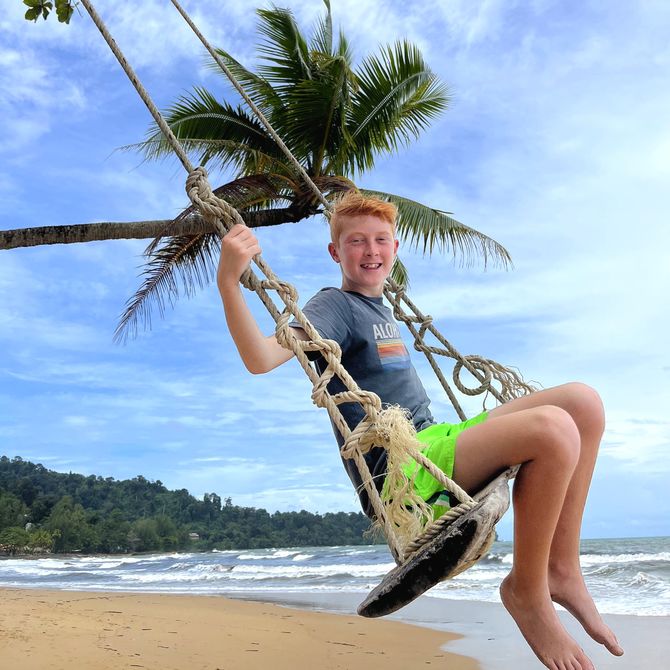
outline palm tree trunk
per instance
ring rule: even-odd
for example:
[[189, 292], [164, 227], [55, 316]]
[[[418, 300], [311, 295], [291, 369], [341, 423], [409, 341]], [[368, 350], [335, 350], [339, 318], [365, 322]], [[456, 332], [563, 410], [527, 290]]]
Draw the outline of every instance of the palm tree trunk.
[[[209, 224], [198, 213], [177, 221], [171, 219], [128, 222], [105, 222], [58, 226], [46, 226], [0, 231], [0, 250], [27, 247], [57, 244], [67, 244], [120, 239], [151, 239], [161, 236], [184, 235], [216, 232], [213, 226]], [[306, 217], [290, 207], [241, 213], [249, 227], [256, 228], [296, 222]]]
[[[126, 239], [139, 239], [152, 238], [169, 233], [171, 220], [158, 220], [154, 221], [120, 222], [105, 222], [58, 226], [46, 226], [12, 230], [0, 231], [0, 249], [8, 249], [57, 244], [66, 244], [79, 243], [103, 240]], [[200, 221], [196, 230], [190, 230], [191, 226], [185, 224], [179, 227], [181, 232], [202, 232], [204, 222]]]

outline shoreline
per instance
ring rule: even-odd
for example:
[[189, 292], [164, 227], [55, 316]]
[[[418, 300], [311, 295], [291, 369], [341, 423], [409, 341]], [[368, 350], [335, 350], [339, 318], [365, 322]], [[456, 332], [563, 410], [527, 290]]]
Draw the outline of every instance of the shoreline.
[[[542, 666], [528, 646], [515, 624], [501, 603], [445, 599], [424, 595], [398, 612], [384, 617], [385, 621], [396, 621], [451, 633], [460, 636], [444, 645], [447, 651], [475, 659], [482, 670], [542, 670]], [[670, 640], [667, 633], [670, 628], [670, 616], [651, 616], [604, 614], [603, 619], [613, 629], [625, 651], [624, 657], [614, 657], [601, 645], [592, 640], [570, 614], [562, 608], [557, 608], [560, 619], [568, 631], [583, 648], [598, 670], [637, 670], [641, 668], [659, 669], [665, 667], [670, 656]], [[245, 594], [247, 599], [277, 602], [286, 606], [341, 613], [354, 613], [364, 594], [354, 593], [302, 594], [292, 593], [276, 594], [266, 593]]]
[[116, 670], [128, 668], [151, 670], [265, 670], [269, 665], [275, 670], [293, 670], [297, 667], [315, 667], [325, 670], [405, 670], [416, 665], [438, 665], [456, 670], [479, 670], [480, 666], [472, 659], [441, 648], [457, 639], [459, 635], [395, 621], [369, 620], [357, 617], [218, 596], [23, 589], [1, 587], [0, 592], [0, 643], [3, 665], [28, 670], [69, 670], [80, 667], [95, 670]]

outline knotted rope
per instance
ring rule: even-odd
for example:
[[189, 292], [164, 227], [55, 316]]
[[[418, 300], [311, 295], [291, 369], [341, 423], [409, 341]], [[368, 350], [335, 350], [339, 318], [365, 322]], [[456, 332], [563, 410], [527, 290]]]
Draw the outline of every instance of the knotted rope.
[[[468, 396], [474, 396], [482, 393], [491, 394], [500, 403], [504, 403], [516, 397], [529, 394], [536, 390], [533, 385], [525, 382], [519, 373], [492, 360], [475, 355], [462, 356], [434, 325], [431, 315], [424, 315], [407, 295], [404, 287], [388, 277], [384, 290], [384, 295], [392, 306], [394, 317], [404, 323], [414, 338], [414, 348], [424, 354], [461, 420], [466, 420], [467, 417], [433, 355], [446, 356], [456, 360], [453, 372], [453, 383], [459, 391]], [[464, 367], [480, 384], [474, 388], [467, 388], [460, 379], [460, 372]], [[427, 345], [425, 341], [426, 334], [432, 335], [442, 346]], [[404, 310], [403, 302], [411, 312]], [[498, 383], [499, 388], [494, 385], [494, 381]]]

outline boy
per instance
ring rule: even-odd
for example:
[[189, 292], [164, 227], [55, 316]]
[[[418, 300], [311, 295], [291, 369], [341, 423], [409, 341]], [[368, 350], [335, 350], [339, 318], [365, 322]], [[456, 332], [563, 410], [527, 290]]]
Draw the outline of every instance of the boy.
[[[583, 384], [571, 383], [518, 398], [460, 425], [436, 424], [428, 408], [429, 401], [398, 335], [390, 310], [382, 304], [383, 287], [399, 249], [395, 233], [396, 208], [391, 204], [350, 191], [339, 200], [332, 211], [330, 257], [341, 266], [342, 289], [324, 289], [310, 300], [303, 311], [323, 337], [340, 343], [343, 363], [362, 389], [376, 392], [384, 403], [401, 405], [411, 413], [421, 441], [428, 445], [423, 452], [469, 493], [473, 493], [509, 466], [521, 464], [513, 489], [514, 515], [514, 566], [500, 586], [501, 599], [540, 661], [547, 667], [558, 670], [593, 670], [594, 665], [561, 624], [551, 601], [561, 604], [578, 619], [589, 635], [617, 656], [624, 654], [613, 633], [602, 620], [585, 585], [579, 563], [579, 538], [583, 511], [604, 426], [604, 412], [598, 393]], [[238, 224], [223, 238], [218, 283], [230, 332], [246, 367], [254, 374], [266, 373], [294, 356], [272, 336], [264, 337], [244, 301], [238, 281], [253, 256], [262, 250], [250, 229]], [[376, 481], [383, 480], [385, 454], [371, 451], [366, 457]], [[349, 426], [353, 428], [363, 415], [355, 403], [340, 406]], [[344, 462], [355, 486], [361, 484], [354, 465]], [[437, 491], [418, 490], [427, 501]], [[366, 513], [370, 514], [367, 495], [360, 496]], [[296, 336], [306, 340], [304, 330], [296, 327]]]

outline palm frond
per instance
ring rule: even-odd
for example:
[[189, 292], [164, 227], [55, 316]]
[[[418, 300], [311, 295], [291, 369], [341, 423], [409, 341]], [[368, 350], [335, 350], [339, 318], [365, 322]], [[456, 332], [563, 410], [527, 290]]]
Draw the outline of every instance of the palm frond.
[[400, 285], [406, 288], [409, 288], [409, 276], [407, 268], [401, 260], [399, 256], [396, 256], [390, 275], [391, 279]]
[[[282, 105], [281, 99], [274, 90], [271, 84], [262, 77], [252, 72], [246, 68], [227, 52], [221, 49], [216, 49], [217, 54], [221, 57], [225, 64], [253, 101], [261, 110], [266, 116]], [[207, 69], [217, 72], [227, 78], [224, 72], [212, 57], [208, 57], [205, 65]]]
[[367, 189], [360, 189], [363, 193], [395, 203], [398, 209], [397, 229], [399, 238], [407, 242], [413, 247], [430, 256], [436, 247], [440, 252], [451, 251], [455, 259], [460, 256], [461, 264], [472, 266], [476, 260], [483, 259], [484, 267], [488, 266], [489, 260], [506, 269], [512, 267], [512, 261], [509, 253], [501, 244], [484, 234], [456, 220], [443, 211], [428, 207], [416, 201], [396, 195]]
[[448, 103], [447, 89], [427, 67], [417, 47], [406, 41], [402, 41], [382, 49], [379, 55], [368, 56], [356, 72], [359, 88], [353, 98], [349, 125], [353, 144], [345, 149], [351, 153], [349, 160], [352, 167], [362, 170], [373, 168], [375, 156], [380, 151], [391, 152], [415, 139], [434, 117], [444, 110]]
[[338, 154], [342, 144], [347, 142], [346, 116], [350, 100], [350, 87], [348, 83], [352, 73], [342, 57], [325, 57], [319, 60], [319, 66], [314, 78], [302, 82], [286, 95], [286, 109], [284, 131], [289, 145], [296, 148], [303, 158], [310, 156], [314, 174], [322, 173], [324, 157]]
[[[181, 137], [179, 141], [182, 147], [190, 154], [201, 156], [199, 163], [203, 165], [214, 156], [221, 158], [217, 163], [219, 167], [228, 166], [243, 174], [256, 174], [260, 173], [286, 170], [285, 161], [281, 160], [275, 156], [268, 155], [242, 142], [232, 140], [216, 139], [186, 138]], [[162, 152], [162, 147], [157, 146], [163, 141], [158, 138], [134, 144], [119, 147], [118, 151], [141, 151], [147, 154]], [[148, 156], [143, 160], [149, 160]]]
[[320, 19], [315, 30], [315, 34], [312, 41], [312, 49], [317, 52], [330, 55], [333, 53], [333, 34], [332, 17], [330, 4], [330, 0], [323, 0], [327, 10], [325, 17]]
[[[155, 304], [163, 317], [166, 304], [174, 305], [180, 295], [190, 296], [211, 281], [215, 274], [219, 245], [218, 235], [211, 233], [202, 233], [194, 236], [180, 235], [156, 238], [148, 246], [144, 254], [148, 260], [142, 273], [143, 280], [141, 286], [127, 303], [114, 335], [115, 342], [123, 342], [137, 334], [139, 322], [150, 329], [152, 308]], [[289, 190], [282, 181], [286, 178], [261, 174], [239, 178], [216, 189], [214, 193], [239, 210], [252, 210], [289, 199], [282, 193]], [[195, 213], [193, 207], [189, 207], [176, 218], [177, 222]]]
[[[206, 89], [196, 88], [191, 96], [182, 96], [167, 112], [165, 117], [177, 139], [186, 141], [197, 156], [197, 162], [204, 164], [214, 160], [218, 167], [239, 165], [240, 159], [238, 153], [241, 145], [270, 158], [283, 159], [279, 149], [260, 123], [240, 108], [235, 108], [226, 103], [219, 103]], [[147, 140], [139, 145], [147, 160], [162, 158], [173, 152], [158, 128], [154, 124], [149, 132]], [[227, 143], [219, 143], [224, 138]]]
[[259, 26], [259, 31], [265, 38], [259, 46], [258, 51], [267, 64], [259, 66], [258, 70], [262, 77], [271, 83], [276, 91], [280, 94], [294, 85], [312, 76], [308, 46], [296, 23], [292, 13], [288, 10], [275, 7], [271, 9], [258, 9], [257, 13], [261, 19]]
[[349, 190], [357, 188], [355, 183], [346, 177], [337, 175], [321, 175], [313, 177], [313, 181], [325, 196], [328, 199], [332, 199]]
[[351, 65], [353, 61], [353, 53], [349, 45], [349, 43], [345, 35], [341, 29], [339, 32], [339, 37], [337, 51], [336, 50], [337, 55], [345, 59], [345, 61]]
[[216, 252], [220, 244], [217, 234], [205, 233], [194, 236], [180, 236], [170, 237], [162, 246], [153, 249], [152, 256], [141, 273], [144, 279], [140, 288], [127, 303], [114, 334], [114, 342], [123, 343], [130, 337], [136, 336], [139, 320], [147, 330], [151, 325], [151, 314], [153, 305], [157, 305], [161, 318], [164, 314], [166, 303], [173, 307], [180, 294], [179, 282], [183, 287], [182, 292], [187, 296], [193, 295], [197, 287], [201, 288], [208, 283], [216, 271]]
[[[292, 187], [293, 191], [290, 207], [300, 214], [300, 218], [305, 218], [317, 214], [322, 214], [321, 203], [315, 196], [311, 188], [303, 181], [299, 181]], [[332, 200], [342, 193], [357, 187], [354, 183], [346, 177], [334, 175], [313, 175], [312, 181], [327, 200]]]

